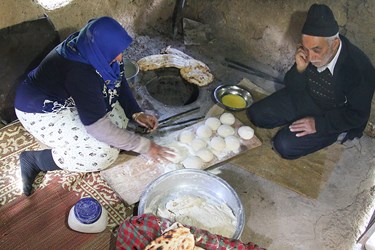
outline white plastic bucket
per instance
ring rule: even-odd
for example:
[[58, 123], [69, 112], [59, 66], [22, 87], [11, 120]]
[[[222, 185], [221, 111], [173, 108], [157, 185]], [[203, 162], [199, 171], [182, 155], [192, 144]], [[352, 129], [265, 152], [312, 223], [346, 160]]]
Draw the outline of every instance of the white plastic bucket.
[[68, 224], [71, 229], [79, 232], [86, 233], [97, 233], [101, 232], [105, 230], [107, 226], [108, 214], [107, 212], [100, 204], [96, 199], [90, 197], [86, 197], [79, 200], [70, 210], [68, 218]]

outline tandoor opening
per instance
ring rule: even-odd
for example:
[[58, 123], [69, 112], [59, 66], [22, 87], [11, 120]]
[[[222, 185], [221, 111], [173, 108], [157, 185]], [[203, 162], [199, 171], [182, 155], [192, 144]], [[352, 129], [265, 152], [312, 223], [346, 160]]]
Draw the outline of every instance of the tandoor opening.
[[172, 106], [184, 106], [192, 103], [196, 101], [199, 95], [199, 88], [195, 85], [186, 81], [180, 76], [179, 69], [175, 68], [165, 68], [154, 71], [154, 77], [149, 80], [146, 84], [146, 88], [150, 95], [161, 103]]

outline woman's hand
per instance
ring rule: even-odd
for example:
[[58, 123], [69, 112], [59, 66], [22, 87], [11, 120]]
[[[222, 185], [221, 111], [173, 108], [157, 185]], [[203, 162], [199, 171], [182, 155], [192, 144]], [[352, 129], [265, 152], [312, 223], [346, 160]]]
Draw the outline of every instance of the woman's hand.
[[156, 117], [155, 116], [143, 113], [140, 113], [140, 114], [136, 116], [135, 121], [140, 125], [146, 128], [148, 133], [155, 131], [158, 126], [158, 121]]
[[175, 156], [175, 154], [173, 150], [169, 148], [161, 146], [153, 142], [151, 142], [150, 148], [146, 155], [147, 156], [153, 160], [160, 163], [168, 162], [169, 161], [168, 158], [174, 158]]

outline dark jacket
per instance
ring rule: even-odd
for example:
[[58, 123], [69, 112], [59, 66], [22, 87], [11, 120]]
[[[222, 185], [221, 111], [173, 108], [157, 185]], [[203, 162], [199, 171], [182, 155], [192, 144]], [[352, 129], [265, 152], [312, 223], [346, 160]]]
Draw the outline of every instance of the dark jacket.
[[21, 111], [32, 113], [39, 113], [52, 112], [63, 106], [68, 107], [67, 105], [76, 107], [83, 125], [91, 125], [106, 115], [113, 107], [112, 105], [118, 100], [125, 112], [126, 116], [130, 119], [134, 113], [142, 111], [135, 99], [129, 86], [124, 76], [121, 84], [111, 91], [105, 87], [104, 80], [91, 65], [66, 59], [57, 53], [56, 50], [52, 50], [43, 60], [38, 67], [29, 73], [27, 79], [20, 84], [17, 90], [15, 101], [15, 108]]
[[[315, 117], [315, 125], [318, 132], [330, 134], [348, 132], [347, 139], [352, 139], [356, 137], [361, 137], [368, 121], [371, 109], [371, 103], [375, 87], [375, 70], [369, 59], [361, 50], [351, 43], [347, 38], [340, 36], [342, 44], [342, 48], [334, 70], [334, 74], [335, 94], [337, 102], [337, 107], [328, 109], [325, 109], [315, 104], [309, 93], [306, 73], [299, 73], [294, 65], [287, 73], [285, 77], [285, 84], [292, 97], [297, 109], [303, 110], [306, 105], [310, 107], [309, 115]], [[343, 106], [343, 100], [347, 100]]]

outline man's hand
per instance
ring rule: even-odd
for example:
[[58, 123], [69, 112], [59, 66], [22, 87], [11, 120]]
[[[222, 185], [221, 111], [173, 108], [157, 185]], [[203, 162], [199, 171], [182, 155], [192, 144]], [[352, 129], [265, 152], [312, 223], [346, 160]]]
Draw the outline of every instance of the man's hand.
[[292, 123], [289, 127], [290, 131], [293, 132], [300, 132], [296, 134], [297, 137], [301, 137], [306, 135], [316, 133], [315, 123], [315, 119], [312, 117], [306, 117]]
[[298, 44], [297, 50], [295, 55], [295, 59], [297, 70], [299, 73], [303, 73], [307, 67], [309, 63], [308, 54], [308, 53], [305, 48], [304, 48], [302, 44]]

